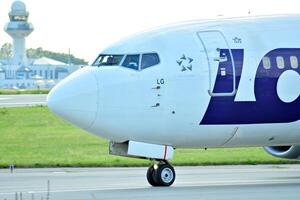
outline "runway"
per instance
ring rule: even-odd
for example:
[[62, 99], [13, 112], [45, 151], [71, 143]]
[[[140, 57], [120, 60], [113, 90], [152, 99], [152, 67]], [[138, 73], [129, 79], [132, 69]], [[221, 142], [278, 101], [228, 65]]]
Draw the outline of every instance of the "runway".
[[0, 107], [19, 107], [26, 106], [41, 105], [45, 105], [46, 103], [46, 99], [47, 95], [45, 94], [29, 94], [27, 95], [0, 95]]
[[[172, 187], [166, 188], [162, 187], [156, 188], [150, 187], [145, 179], [145, 175], [147, 168], [71, 168], [49, 169], [16, 169], [14, 173], [10, 173], [8, 169], [0, 169], [0, 200], [15, 200], [15, 192], [22, 192], [22, 199], [48, 199], [55, 200], [62, 199], [66, 200], [107, 199], [141, 199], [145, 200], [156, 199], [173, 199], [177, 200], [181, 199], [230, 200], [234, 199], [239, 200], [264, 200], [300, 199], [300, 165], [260, 165], [258, 166], [220, 166], [198, 167], [175, 167], [177, 175], [176, 181]], [[49, 194], [48, 192], [48, 179], [49, 181]]]

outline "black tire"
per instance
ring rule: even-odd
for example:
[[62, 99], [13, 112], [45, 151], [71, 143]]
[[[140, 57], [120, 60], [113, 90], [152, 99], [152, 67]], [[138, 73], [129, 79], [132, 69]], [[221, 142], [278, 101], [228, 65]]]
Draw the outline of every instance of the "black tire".
[[155, 172], [154, 165], [153, 165], [149, 167], [147, 171], [147, 180], [150, 185], [154, 186], [158, 186], [158, 185], [155, 179]]
[[167, 164], [161, 164], [163, 165], [159, 165], [157, 169], [155, 171], [155, 179], [157, 182], [158, 186], [170, 186], [174, 183], [176, 176], [174, 168], [171, 165]]

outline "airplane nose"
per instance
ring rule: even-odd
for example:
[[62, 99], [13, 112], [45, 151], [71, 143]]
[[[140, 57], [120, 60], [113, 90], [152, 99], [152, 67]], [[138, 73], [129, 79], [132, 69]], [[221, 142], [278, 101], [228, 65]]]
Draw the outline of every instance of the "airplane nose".
[[97, 80], [93, 70], [88, 67], [84, 68], [76, 71], [63, 80], [53, 88], [47, 96], [47, 100], [48, 106], [52, 112], [75, 125], [79, 127], [84, 129], [88, 129], [93, 123], [96, 118], [97, 113], [98, 89]]

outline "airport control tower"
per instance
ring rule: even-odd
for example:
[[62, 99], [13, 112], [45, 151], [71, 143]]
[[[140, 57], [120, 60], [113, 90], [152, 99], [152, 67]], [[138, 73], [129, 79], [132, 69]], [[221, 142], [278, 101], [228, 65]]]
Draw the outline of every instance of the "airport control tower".
[[7, 23], [4, 30], [13, 38], [14, 54], [12, 62], [12, 64], [17, 65], [21, 65], [25, 66], [28, 64], [27, 61], [26, 51], [25, 44], [25, 37], [27, 37], [34, 29], [32, 24], [28, 22], [28, 18], [29, 14], [26, 10], [26, 7], [24, 3], [20, 1], [16, 1], [12, 4], [11, 8], [11, 12], [10, 10], [9, 15], [10, 22]]

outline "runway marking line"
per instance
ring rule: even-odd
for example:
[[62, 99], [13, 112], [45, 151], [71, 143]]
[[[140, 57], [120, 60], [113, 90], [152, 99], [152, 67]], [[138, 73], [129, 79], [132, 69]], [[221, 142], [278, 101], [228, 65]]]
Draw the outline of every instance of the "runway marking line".
[[[256, 180], [253, 182], [247, 182], [245, 181], [241, 182], [225, 181], [220, 181], [217, 184], [215, 180], [214, 183], [203, 183], [198, 185], [194, 183], [189, 185], [181, 185], [170, 188], [174, 188], [195, 187], [210, 187], [214, 186], [218, 187], [227, 186], [237, 186], [258, 185], [264, 185], [268, 184], [269, 185], [290, 184], [299, 184], [299, 181], [288, 180], [284, 181], [280, 180], [281, 181], [273, 182], [276, 180], [268, 180], [270, 181], [262, 180]], [[132, 187], [134, 188], [129, 187], [121, 188], [111, 187], [107, 187], [105, 188], [86, 189], [68, 190], [56, 190], [50, 191], [50, 193], [55, 193], [76, 192], [92, 192], [110, 190], [114, 190], [143, 189], [152, 188], [150, 187]], [[32, 190], [27, 192], [25, 191], [22, 192], [33, 194], [31, 193], [37, 194], [41, 194], [46, 193], [49, 191], [44, 190], [40, 191], [32, 191]], [[15, 192], [7, 192], [5, 193], [0, 193], [0, 195], [15, 195]]]
[[24, 105], [39, 104], [45, 104], [48, 102], [20, 102], [16, 103], [0, 103], [0, 107], [2, 105]]

